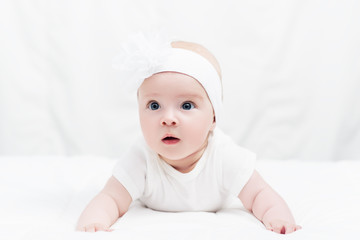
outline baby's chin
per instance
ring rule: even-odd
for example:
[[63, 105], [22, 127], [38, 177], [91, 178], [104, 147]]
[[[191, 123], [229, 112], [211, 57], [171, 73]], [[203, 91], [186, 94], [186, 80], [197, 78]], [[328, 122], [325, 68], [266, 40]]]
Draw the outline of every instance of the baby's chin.
[[183, 160], [184, 164], [186, 164], [196, 162], [200, 159], [206, 148], [207, 144], [207, 142], [206, 142], [202, 144], [202, 145], [198, 150], [194, 149], [187, 149], [187, 151], [180, 151], [180, 149], [168, 149], [158, 153], [161, 159], [172, 165], [171, 163], [178, 164], [182, 162]]
[[197, 162], [197, 161], [192, 162], [194, 161], [187, 159], [186, 157], [174, 157], [170, 159], [169, 158], [165, 158], [159, 154], [160, 158], [168, 164], [178, 171], [183, 173], [187, 173], [191, 171], [195, 166]]
[[177, 155], [173, 154], [175, 155], [167, 154], [159, 154], [159, 157], [163, 160], [167, 162], [178, 162], [183, 160], [187, 157], [186, 156], [182, 156], [181, 154], [181, 156]]

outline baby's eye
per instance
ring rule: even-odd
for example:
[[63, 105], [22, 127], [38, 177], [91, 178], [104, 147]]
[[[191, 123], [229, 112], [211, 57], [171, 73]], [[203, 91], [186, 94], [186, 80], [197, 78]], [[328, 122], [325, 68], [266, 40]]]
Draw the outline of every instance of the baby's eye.
[[182, 109], [186, 110], [190, 110], [194, 108], [195, 107], [193, 103], [191, 102], [184, 102], [182, 105]]
[[160, 106], [156, 101], [153, 101], [148, 104], [148, 108], [152, 110], [157, 110], [161, 107]]

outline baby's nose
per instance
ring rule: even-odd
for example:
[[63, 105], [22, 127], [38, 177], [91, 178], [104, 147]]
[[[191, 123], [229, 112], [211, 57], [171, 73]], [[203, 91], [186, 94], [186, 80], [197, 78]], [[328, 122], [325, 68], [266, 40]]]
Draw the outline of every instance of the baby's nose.
[[161, 124], [164, 126], [176, 126], [178, 125], [178, 121], [173, 112], [172, 111], [168, 111], [163, 117], [161, 121]]
[[172, 126], [176, 126], [177, 124], [177, 122], [172, 120], [163, 120], [162, 123], [162, 125], [166, 126], [167, 125]]

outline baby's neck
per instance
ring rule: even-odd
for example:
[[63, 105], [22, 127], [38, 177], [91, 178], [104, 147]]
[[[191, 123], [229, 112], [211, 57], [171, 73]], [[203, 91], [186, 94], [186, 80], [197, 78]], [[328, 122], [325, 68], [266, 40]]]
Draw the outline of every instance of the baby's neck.
[[188, 166], [180, 167], [172, 166], [173, 168], [182, 173], [188, 173], [192, 171], [195, 167], [197, 163], [201, 157], [196, 161], [192, 163], [192, 164]]
[[182, 159], [176, 160], [172, 160], [165, 158], [164, 157], [160, 155], [160, 158], [170, 165], [171, 166], [176, 170], [182, 173], [188, 173], [192, 171], [196, 166], [196, 165], [201, 158], [208, 144], [207, 141], [206, 142], [202, 148], [194, 153]]

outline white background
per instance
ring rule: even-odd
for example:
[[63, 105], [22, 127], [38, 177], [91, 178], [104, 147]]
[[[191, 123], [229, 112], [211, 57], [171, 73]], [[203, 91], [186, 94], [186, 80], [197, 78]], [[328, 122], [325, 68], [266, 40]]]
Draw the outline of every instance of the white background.
[[120, 156], [134, 138], [135, 133], [139, 133], [135, 94], [122, 92], [111, 63], [121, 42], [128, 34], [141, 30], [162, 31], [180, 39], [201, 43], [215, 54], [221, 64], [223, 73], [225, 114], [226, 121], [220, 127], [242, 145], [257, 153], [260, 158], [330, 161], [345, 159], [360, 159], [360, 1], [312, 0], [277, 0], [271, 1], [259, 0], [239, 1], [189, 0], [176, 1], [166, 0], [132, 0], [92, 1], [86, 0], [40, 1], [0, 0], [0, 155], [76, 155], [89, 154], [113, 157]]

